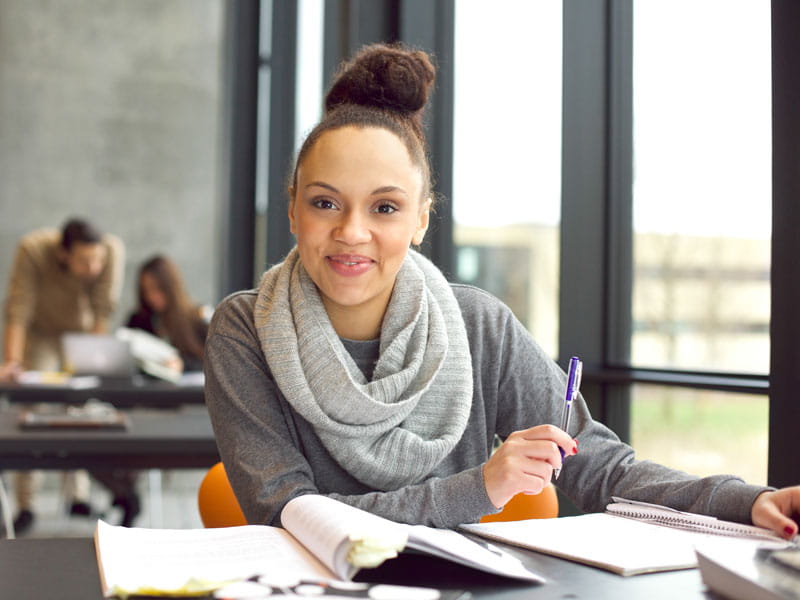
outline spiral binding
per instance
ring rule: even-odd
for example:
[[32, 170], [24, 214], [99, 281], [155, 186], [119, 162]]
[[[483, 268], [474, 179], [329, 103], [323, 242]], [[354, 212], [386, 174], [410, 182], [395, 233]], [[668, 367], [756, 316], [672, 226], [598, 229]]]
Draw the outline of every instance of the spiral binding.
[[685, 513], [672, 513], [665, 511], [650, 510], [631, 506], [625, 506], [618, 504], [612, 504], [607, 507], [608, 512], [620, 516], [637, 520], [683, 529], [736, 537], [748, 537], [768, 539], [773, 540], [781, 538], [771, 531], [758, 527], [726, 521], [700, 515], [689, 515]]

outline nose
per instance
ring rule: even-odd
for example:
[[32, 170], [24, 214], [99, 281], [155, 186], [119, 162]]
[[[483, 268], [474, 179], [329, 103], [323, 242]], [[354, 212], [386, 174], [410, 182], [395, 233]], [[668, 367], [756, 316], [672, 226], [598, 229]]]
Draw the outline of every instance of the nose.
[[336, 240], [351, 246], [368, 242], [371, 238], [371, 234], [368, 222], [366, 217], [357, 211], [343, 211], [334, 232], [334, 236]]

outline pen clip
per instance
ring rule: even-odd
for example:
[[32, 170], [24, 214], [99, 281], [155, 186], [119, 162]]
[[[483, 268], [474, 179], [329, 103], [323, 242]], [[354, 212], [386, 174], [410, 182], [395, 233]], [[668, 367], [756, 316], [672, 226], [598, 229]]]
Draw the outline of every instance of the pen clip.
[[580, 388], [582, 377], [582, 361], [578, 360], [577, 362], [575, 376], [575, 381], [573, 387], [572, 401], [576, 398]]

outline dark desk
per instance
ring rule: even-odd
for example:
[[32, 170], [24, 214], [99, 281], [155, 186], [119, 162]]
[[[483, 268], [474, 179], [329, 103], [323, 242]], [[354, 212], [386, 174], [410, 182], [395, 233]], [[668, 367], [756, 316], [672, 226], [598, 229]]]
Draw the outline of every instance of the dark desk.
[[137, 409], [125, 410], [131, 420], [128, 430], [94, 430], [56, 429], [25, 431], [18, 428], [18, 406], [0, 411], [0, 469], [79, 469], [126, 468], [143, 469], [208, 468], [219, 460], [216, 444], [209, 418], [204, 406], [188, 406], [173, 410]]
[[[373, 571], [362, 571], [370, 576], [357, 579], [409, 585], [425, 585], [442, 589], [470, 590], [474, 598], [505, 600], [526, 598], [545, 600], [563, 599], [610, 600], [644, 599], [653, 600], [697, 600], [711, 598], [705, 592], [697, 569], [624, 578], [607, 572], [536, 553], [519, 551], [517, 555], [549, 581], [543, 585], [521, 584], [510, 580], [484, 574], [439, 560], [416, 556], [402, 556]], [[0, 540], [0, 598], [27, 598], [69, 600], [98, 600], [102, 598], [92, 539], [60, 539], [43, 539]]]
[[188, 404], [204, 404], [204, 393], [202, 385], [179, 385], [142, 376], [135, 376], [126, 380], [103, 380], [98, 387], [75, 388], [64, 385], [24, 384], [4, 383], [0, 384], [0, 396], [5, 396], [11, 403], [49, 403], [54, 402], [80, 404], [92, 398], [101, 400], [122, 408], [127, 408], [139, 406], [149, 407], [172, 408]]

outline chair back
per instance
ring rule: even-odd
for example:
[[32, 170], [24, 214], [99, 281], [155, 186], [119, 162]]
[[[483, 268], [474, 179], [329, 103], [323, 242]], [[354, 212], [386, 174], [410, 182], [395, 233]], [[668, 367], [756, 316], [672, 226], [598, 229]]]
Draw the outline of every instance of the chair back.
[[[248, 524], [229, 482], [222, 462], [219, 462], [210, 468], [201, 482], [198, 492], [198, 507], [202, 523], [206, 528], [227, 527]], [[559, 508], [555, 487], [551, 484], [544, 488], [540, 494], [534, 495], [518, 494], [511, 499], [499, 513], [486, 515], [480, 519], [480, 522], [521, 520], [535, 518], [550, 518], [557, 517]]]
[[557, 494], [554, 486], [550, 483], [538, 495], [528, 495], [521, 493], [514, 496], [503, 508], [499, 513], [487, 515], [481, 518], [479, 522], [504, 521], [513, 521], [537, 518], [553, 518], [558, 516], [559, 507]]
[[198, 490], [198, 507], [202, 523], [207, 528], [228, 527], [233, 526], [246, 525], [247, 521], [241, 509], [230, 484], [222, 462], [218, 462], [210, 468], [202, 480]]

